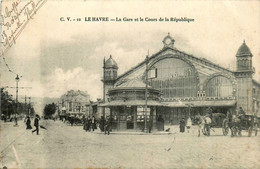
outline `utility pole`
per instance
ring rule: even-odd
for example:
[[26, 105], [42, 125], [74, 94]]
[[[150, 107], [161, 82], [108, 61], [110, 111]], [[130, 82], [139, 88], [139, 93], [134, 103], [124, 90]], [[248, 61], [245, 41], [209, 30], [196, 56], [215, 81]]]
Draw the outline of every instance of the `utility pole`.
[[[105, 103], [105, 93], [106, 95], [105, 90], [105, 58], [104, 56], [103, 65], [103, 103]], [[102, 110], [103, 117], [105, 118], [105, 107], [103, 107]]]
[[29, 102], [28, 115], [30, 115], [31, 111], [30, 113], [31, 105], [31, 97], [29, 97]]
[[145, 123], [144, 132], [148, 132], [147, 127], [147, 99], [148, 101], [147, 97], [148, 93], [148, 88], [147, 90], [148, 86], [147, 84], [148, 82], [148, 76], [147, 78], [148, 74], [148, 54], [146, 57], [146, 62], [145, 77]]
[[15, 77], [16, 83], [16, 108], [15, 121], [15, 126], [19, 125], [18, 124], [17, 122], [18, 108], [18, 86], [19, 78], [18, 73], [16, 79]]

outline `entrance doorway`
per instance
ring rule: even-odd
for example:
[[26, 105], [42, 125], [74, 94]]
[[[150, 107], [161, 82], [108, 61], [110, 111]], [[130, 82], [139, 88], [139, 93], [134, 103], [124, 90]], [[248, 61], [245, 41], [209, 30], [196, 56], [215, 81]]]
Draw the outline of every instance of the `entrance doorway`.
[[126, 115], [127, 129], [134, 129], [134, 112], [131, 107], [126, 107]]

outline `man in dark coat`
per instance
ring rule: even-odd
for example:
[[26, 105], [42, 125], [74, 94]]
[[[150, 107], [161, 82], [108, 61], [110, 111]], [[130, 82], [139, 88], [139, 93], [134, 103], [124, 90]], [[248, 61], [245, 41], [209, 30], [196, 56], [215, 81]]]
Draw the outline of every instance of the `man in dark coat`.
[[32, 129], [30, 117], [28, 116], [27, 115], [26, 126], [27, 131], [29, 128], [29, 130]]
[[105, 120], [104, 116], [101, 116], [100, 122], [99, 126], [102, 133], [104, 131], [105, 121]]
[[109, 136], [110, 133], [110, 124], [111, 126], [110, 121], [109, 115], [106, 119], [105, 124], [105, 135], [107, 132]]
[[86, 131], [90, 131], [91, 125], [91, 120], [89, 116], [88, 116], [86, 120]]
[[82, 120], [83, 124], [83, 130], [86, 130], [86, 119], [84, 115], [83, 116]]
[[38, 136], [39, 134], [39, 122], [40, 118], [39, 115], [36, 115], [36, 116], [34, 120], [34, 126], [37, 128], [31, 132], [34, 133], [36, 130]]
[[180, 119], [180, 132], [185, 132], [185, 121], [183, 117], [181, 121]]
[[93, 132], [96, 128], [96, 120], [94, 116], [93, 116], [91, 120], [91, 125]]

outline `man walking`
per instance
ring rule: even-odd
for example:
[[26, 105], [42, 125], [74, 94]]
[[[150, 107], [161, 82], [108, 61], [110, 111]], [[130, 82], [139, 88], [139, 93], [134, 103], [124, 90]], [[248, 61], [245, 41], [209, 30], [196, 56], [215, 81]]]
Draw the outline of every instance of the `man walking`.
[[40, 118], [39, 115], [36, 115], [36, 116], [34, 120], [34, 126], [37, 128], [31, 132], [34, 133], [36, 130], [38, 136], [39, 134], [39, 122]]
[[93, 133], [96, 128], [96, 120], [94, 116], [93, 116], [91, 120], [91, 126], [93, 131]]
[[105, 122], [105, 135], [108, 134], [109, 136], [110, 132], [110, 120], [109, 116], [108, 116]]

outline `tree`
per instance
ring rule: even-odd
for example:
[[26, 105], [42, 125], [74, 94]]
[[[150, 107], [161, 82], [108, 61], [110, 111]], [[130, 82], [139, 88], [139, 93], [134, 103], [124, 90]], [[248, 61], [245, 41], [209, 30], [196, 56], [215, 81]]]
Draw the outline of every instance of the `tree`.
[[[9, 94], [5, 89], [6, 88], [0, 88], [1, 90], [1, 101], [0, 107], [1, 113], [2, 116], [9, 117], [12, 115], [16, 114], [16, 104], [15, 100], [12, 99], [12, 95]], [[21, 115], [29, 115], [28, 109], [28, 105], [24, 104], [26, 103], [18, 102], [17, 106], [18, 114]], [[33, 106], [29, 105], [29, 107], [33, 113], [29, 114], [31, 115], [34, 115], [35, 113]]]
[[52, 104], [49, 104], [45, 105], [44, 110], [44, 117], [47, 118], [51, 118], [53, 114], [54, 115], [56, 111], [56, 106], [53, 102]]
[[7, 116], [11, 116], [9, 115], [16, 113], [14, 112], [15, 104], [15, 103], [11, 96], [12, 95], [8, 95], [10, 94], [6, 91], [5, 90], [4, 88], [1, 88], [1, 105], [0, 103], [1, 114]]

